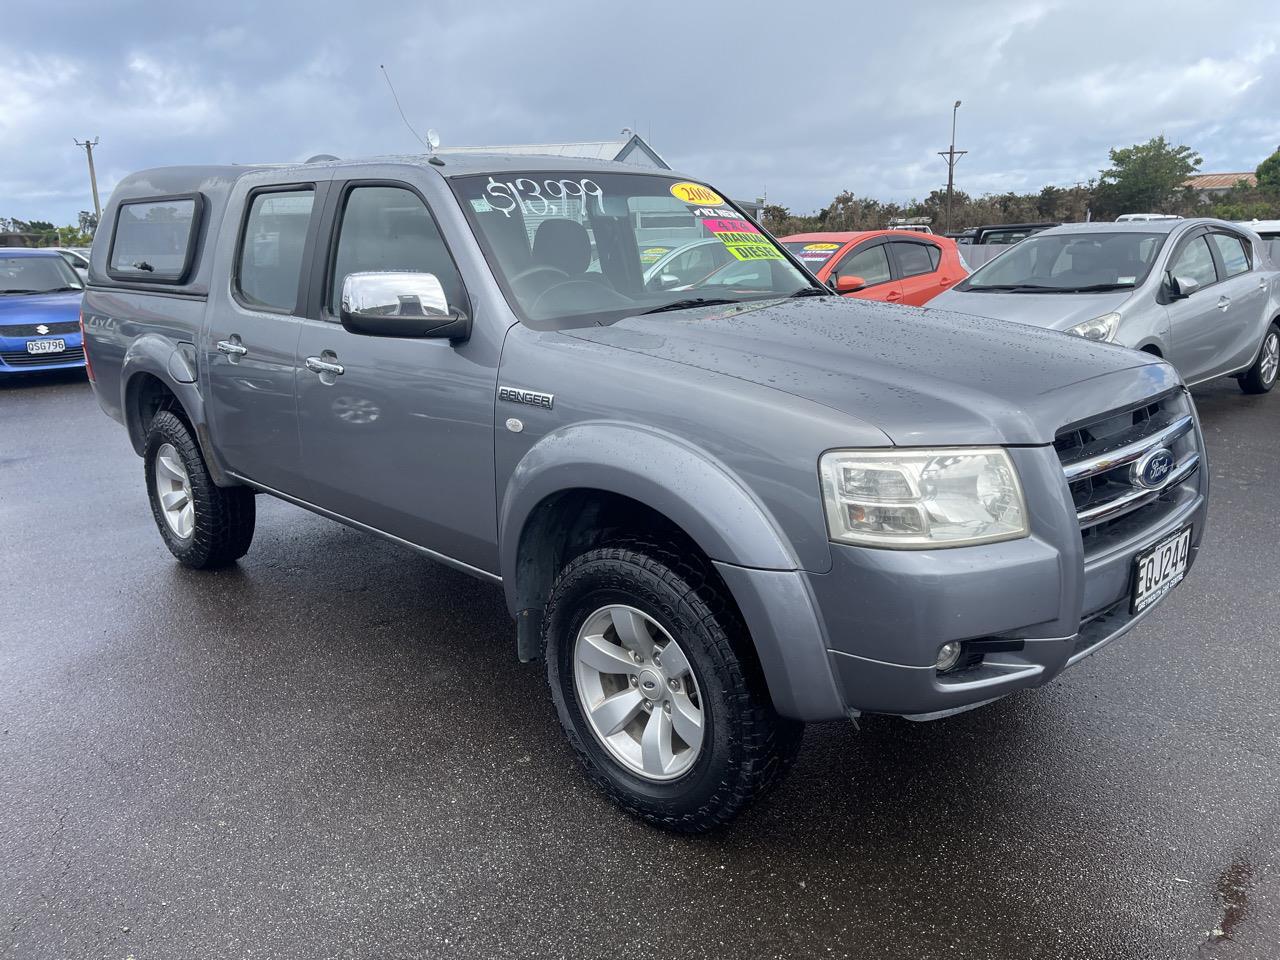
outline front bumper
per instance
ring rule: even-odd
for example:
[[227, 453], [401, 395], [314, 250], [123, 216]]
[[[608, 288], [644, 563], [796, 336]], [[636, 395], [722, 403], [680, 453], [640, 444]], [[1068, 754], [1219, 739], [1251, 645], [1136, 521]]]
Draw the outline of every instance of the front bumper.
[[[1207, 516], [1208, 464], [1170, 493], [1155, 522], [1120, 525], [1086, 549], [1058, 458], [1052, 448], [1018, 448], [1011, 451], [1027, 489], [1032, 518], [1031, 537], [988, 546], [927, 551], [888, 551], [833, 545], [833, 569], [825, 574], [805, 574], [822, 622], [830, 664], [847, 711], [890, 713], [923, 720], [958, 712], [1026, 688], [1042, 685], [1070, 666], [1126, 633], [1164, 600], [1160, 600], [1135, 616], [1129, 613], [1132, 564], [1137, 554], [1189, 523], [1193, 526], [1188, 572], [1196, 559]], [[939, 674], [935, 666], [939, 646], [951, 640], [963, 641], [976, 663], [955, 673]]]
[[[36, 372], [80, 368], [85, 366], [82, 336], [78, 331], [73, 333], [57, 333], [46, 336], [6, 336], [4, 328], [0, 327], [0, 376]], [[63, 339], [66, 349], [60, 353], [46, 354], [31, 354], [27, 352], [27, 342], [34, 340]]]

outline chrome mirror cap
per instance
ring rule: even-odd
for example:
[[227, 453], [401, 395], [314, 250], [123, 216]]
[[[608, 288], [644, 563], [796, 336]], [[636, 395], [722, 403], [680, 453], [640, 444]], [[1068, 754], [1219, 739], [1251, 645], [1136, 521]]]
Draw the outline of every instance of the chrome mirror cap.
[[462, 311], [451, 308], [439, 278], [432, 273], [390, 272], [360, 272], [347, 275], [343, 283], [340, 316], [343, 326], [351, 332], [377, 336], [418, 337], [435, 337], [456, 340], [466, 339], [470, 331], [470, 318]]

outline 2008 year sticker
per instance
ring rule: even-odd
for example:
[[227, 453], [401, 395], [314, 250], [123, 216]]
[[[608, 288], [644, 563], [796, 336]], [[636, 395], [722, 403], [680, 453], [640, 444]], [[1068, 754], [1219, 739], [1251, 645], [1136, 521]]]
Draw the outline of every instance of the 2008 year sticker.
[[700, 206], [718, 206], [724, 204], [725, 200], [717, 193], [709, 187], [700, 184], [689, 182], [678, 182], [670, 186], [670, 193], [676, 198], [685, 203]]

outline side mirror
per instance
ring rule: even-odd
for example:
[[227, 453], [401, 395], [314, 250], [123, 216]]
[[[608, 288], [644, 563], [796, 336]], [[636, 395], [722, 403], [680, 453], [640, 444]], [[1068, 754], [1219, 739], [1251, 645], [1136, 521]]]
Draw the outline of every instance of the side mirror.
[[842, 294], [860, 291], [866, 287], [866, 283], [863, 277], [857, 276], [839, 276], [835, 285], [835, 291]]
[[651, 277], [647, 284], [647, 288], [655, 290], [666, 290], [680, 283], [680, 278], [671, 274], [663, 273]]
[[348, 274], [343, 283], [340, 317], [343, 327], [353, 333], [376, 336], [433, 338], [445, 338], [456, 341], [468, 339], [471, 327], [471, 317], [450, 307], [441, 282], [434, 274], [407, 272], [363, 272]]
[[1192, 278], [1186, 277], [1177, 277], [1170, 274], [1170, 293], [1174, 299], [1184, 299], [1197, 292], [1200, 286], [1198, 281]]

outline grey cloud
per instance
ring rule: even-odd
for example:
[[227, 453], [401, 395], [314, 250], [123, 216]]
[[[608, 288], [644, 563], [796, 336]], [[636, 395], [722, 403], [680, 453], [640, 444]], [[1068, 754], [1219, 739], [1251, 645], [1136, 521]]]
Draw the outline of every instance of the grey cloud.
[[951, 102], [961, 98], [959, 145], [971, 151], [958, 167], [958, 185], [971, 192], [1031, 189], [1089, 178], [1105, 163], [1107, 147], [1139, 141], [1162, 132], [1201, 151], [1209, 169], [1248, 170], [1280, 142], [1280, 19], [1268, 2], [1239, 3], [1205, 30], [1202, 4], [976, 0], [963, 4], [882, 8], [862, 4], [650, 3], [628, 6], [580, 3], [349, 3], [187, 5], [140, 0], [51, 10], [51, 5], [12, 4], [0, 42], [0, 59], [8, 68], [0, 87], [0, 215], [68, 220], [90, 204], [82, 155], [71, 138], [100, 135], [99, 165], [105, 190], [128, 171], [161, 164], [299, 159], [319, 151], [351, 156], [414, 150], [377, 69], [384, 62], [416, 127], [435, 126], [449, 144], [599, 139], [636, 125], [678, 169], [710, 179], [737, 196], [767, 196], [800, 211], [814, 209], [843, 188], [888, 200], [922, 196], [943, 182]]

